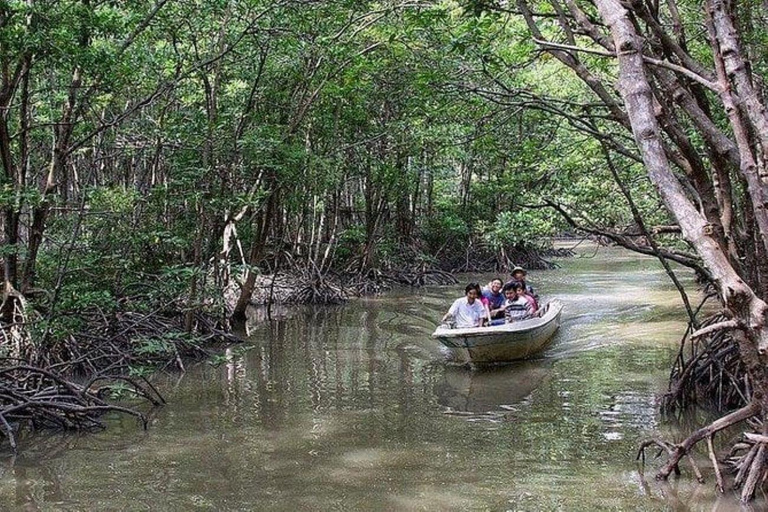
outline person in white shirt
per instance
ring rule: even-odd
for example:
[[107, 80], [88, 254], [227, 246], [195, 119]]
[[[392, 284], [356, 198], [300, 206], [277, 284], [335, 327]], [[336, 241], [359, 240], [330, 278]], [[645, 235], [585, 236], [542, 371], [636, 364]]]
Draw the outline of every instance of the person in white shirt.
[[442, 320], [444, 323], [452, 316], [456, 328], [469, 328], [482, 326], [484, 320], [490, 321], [487, 310], [478, 298], [477, 291], [480, 286], [476, 283], [470, 283], [465, 288], [465, 296], [454, 301], [449, 310], [444, 316]]

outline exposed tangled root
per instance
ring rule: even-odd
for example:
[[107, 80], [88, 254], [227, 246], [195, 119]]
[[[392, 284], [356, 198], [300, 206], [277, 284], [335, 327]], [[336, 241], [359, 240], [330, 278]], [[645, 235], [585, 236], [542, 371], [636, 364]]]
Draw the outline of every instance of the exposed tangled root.
[[[647, 450], [654, 447], [659, 449], [658, 455], [667, 453], [667, 462], [656, 474], [657, 479], [666, 480], [671, 473], [680, 474], [680, 462], [687, 459], [698, 481], [703, 482], [703, 477], [690, 455], [694, 446], [704, 440], [714, 470], [718, 491], [725, 492], [723, 469], [734, 473], [733, 487], [741, 490], [741, 501], [747, 502], [753, 499], [758, 488], [768, 480], [768, 430], [763, 420], [765, 412], [754, 394], [751, 379], [739, 352], [739, 347], [731, 331], [724, 327], [732, 323], [725, 314], [716, 314], [706, 319], [699, 327], [693, 339], [686, 334], [681, 343], [681, 347], [670, 377], [670, 389], [663, 399], [662, 409], [667, 412], [678, 410], [694, 404], [708, 404], [720, 410], [734, 410], [708, 425], [695, 431], [681, 443], [674, 444], [658, 439], [649, 440], [643, 443], [638, 453], [638, 459], [645, 460]], [[727, 456], [718, 459], [714, 444], [716, 432], [743, 423], [745, 428], [742, 438], [732, 446]]]
[[[716, 433], [745, 421], [754, 427], [760, 426], [764, 430], [758, 418], [762, 407], [756, 402], [751, 402], [746, 406], [727, 415], [696, 431], [678, 445], [655, 439], [642, 443], [637, 458], [645, 462], [645, 451], [654, 445], [668, 454], [668, 463], [656, 473], [656, 480], [666, 480], [671, 473], [680, 474], [680, 462], [684, 459], [689, 461], [698, 481], [703, 484], [704, 478], [690, 455], [692, 448], [701, 441], [706, 441], [710, 460], [713, 465], [718, 489], [723, 493], [725, 487], [719, 460], [716, 456], [714, 446], [714, 438]], [[762, 434], [744, 433], [745, 441], [735, 445], [725, 463], [728, 468], [735, 472], [734, 487], [742, 489], [741, 500], [748, 503], [754, 496], [758, 485], [764, 483], [768, 474], [768, 461], [765, 448], [768, 443], [768, 436]]]
[[299, 285], [288, 294], [285, 300], [286, 303], [309, 304], [337, 304], [345, 302], [349, 296], [349, 290], [343, 286], [322, 276], [315, 275], [307, 279], [302, 279]]
[[[18, 447], [18, 436], [23, 432], [42, 429], [73, 430], [90, 430], [104, 427], [101, 418], [107, 412], [119, 412], [135, 416], [146, 426], [146, 417], [132, 409], [108, 403], [105, 399], [114, 392], [141, 398], [158, 406], [165, 401], [146, 379], [128, 376], [128, 369], [145, 366], [160, 367], [176, 364], [183, 371], [183, 360], [190, 357], [206, 357], [211, 354], [203, 347], [213, 342], [232, 342], [240, 340], [227, 332], [227, 326], [202, 309], [183, 311], [174, 304], [166, 304], [154, 311], [143, 313], [124, 310], [131, 307], [131, 299], [127, 297], [122, 300], [123, 311], [105, 313], [96, 306], [51, 321], [37, 316], [33, 320], [40, 326], [33, 337], [29, 330], [30, 322], [22, 296], [8, 295], [1, 305], [0, 326], [0, 442], [6, 438], [14, 452]], [[67, 379], [73, 375], [93, 377], [83, 384]], [[56, 326], [67, 326], [67, 333], [55, 332]]]
[[[284, 304], [335, 304], [342, 303], [356, 293], [351, 287], [343, 285], [336, 275], [315, 276], [308, 272], [291, 272], [271, 275], [262, 275], [257, 278], [251, 301], [253, 305]], [[233, 297], [237, 296], [229, 294]]]
[[752, 421], [754, 429], [764, 434], [745, 433], [743, 440], [733, 446], [725, 462], [735, 475], [734, 480], [734, 488], [742, 488], [742, 501], [750, 501], [756, 492], [759, 485], [763, 485], [768, 477], [768, 454], [765, 449], [768, 444], [768, 437], [765, 429], [759, 420], [755, 419]]
[[[571, 249], [553, 249], [508, 247], [497, 251], [475, 246], [462, 247], [462, 251], [450, 253], [441, 249], [439, 258], [426, 258], [418, 246], [401, 246], [396, 257], [378, 262], [376, 268], [368, 268], [362, 255], [352, 259], [345, 269], [320, 268], [311, 260], [299, 259], [283, 252], [263, 267], [276, 270], [257, 276], [251, 299], [252, 305], [289, 304], [331, 304], [342, 303], [351, 297], [379, 294], [396, 285], [416, 287], [442, 285], [452, 285], [458, 282], [454, 274], [461, 272], [507, 272], [519, 265], [529, 269], [552, 269], [557, 265], [544, 257], [563, 257], [575, 255]], [[232, 305], [237, 301], [240, 290], [234, 283], [224, 291], [225, 301]]]
[[2, 302], [0, 305], [0, 355], [8, 355], [12, 357], [21, 358], [25, 357], [31, 345], [30, 335], [28, 327], [28, 320], [26, 312], [26, 302], [23, 296], [14, 290], [4, 293]]
[[132, 409], [108, 403], [105, 398], [116, 389], [140, 397], [155, 405], [160, 405], [166, 401], [148, 381], [124, 376], [95, 376], [83, 385], [66, 379], [55, 372], [22, 364], [15, 360], [2, 358], [0, 363], [11, 365], [0, 369], [0, 436], [6, 439], [14, 453], [18, 450], [18, 435], [25, 430], [53, 429], [60, 430], [93, 430], [105, 427], [100, 417], [109, 412], [119, 412], [137, 417], [146, 430], [147, 424], [146, 416]]
[[185, 318], [182, 314], [156, 311], [148, 313], [128, 312], [119, 312], [109, 316], [102, 315], [97, 312], [81, 312], [85, 328], [72, 334], [50, 342], [44, 350], [33, 346], [25, 359], [33, 366], [52, 369], [63, 374], [80, 374], [87, 375], [107, 373], [116, 374], [132, 367], [149, 365], [162, 368], [171, 364], [184, 371], [183, 359], [201, 359], [211, 355], [206, 346], [212, 343], [227, 343], [241, 341], [237, 337], [227, 332], [212, 319], [200, 312], [192, 314], [191, 321], [192, 332], [185, 332]]
[[540, 255], [544, 258], [559, 257], [572, 257], [576, 256], [576, 252], [572, 249], [566, 248], [552, 248], [541, 251]]
[[21, 312], [13, 323], [0, 322], [0, 356], [13, 357], [32, 366], [52, 370], [62, 375], [118, 374], [132, 367], [148, 365], [159, 367], [175, 364], [183, 370], [183, 358], [202, 358], [211, 356], [205, 346], [212, 343], [228, 343], [241, 341], [229, 332], [220, 322], [202, 311], [183, 313], [171, 307], [165, 307], [152, 312], [119, 311], [107, 314], [97, 309], [77, 312], [76, 322], [83, 327], [66, 334], [39, 334], [33, 339], [30, 334], [25, 313]]
[[[728, 330], [717, 330], [709, 334], [692, 340], [686, 335], [681, 342], [681, 346], [670, 376], [670, 388], [663, 398], [662, 408], [667, 412], [684, 408], [691, 404], [708, 404], [719, 410], [728, 410], [745, 405], [750, 401], [752, 388], [749, 376], [740, 357], [738, 346]], [[699, 330], [721, 323], [728, 318], [722, 314], [716, 314], [703, 321]]]
[[[261, 276], [257, 279], [251, 303], [255, 305], [264, 305], [276, 303], [285, 304], [336, 304], [343, 303], [351, 297], [380, 294], [395, 285], [403, 285], [417, 287], [432, 285], [441, 285], [456, 284], [456, 278], [448, 272], [428, 267], [414, 266], [395, 270], [371, 270], [362, 274], [347, 274], [341, 275], [329, 272], [320, 276], [316, 272], [295, 270], [290, 272]], [[231, 292], [229, 298], [236, 297]]]
[[406, 268], [401, 270], [385, 272], [383, 275], [385, 281], [415, 287], [419, 287], [433, 285], [450, 285], [458, 282], [455, 276], [448, 272], [437, 269], [422, 267]]
[[507, 248], [498, 252], [490, 251], [475, 247], [468, 247], [465, 254], [444, 257], [440, 264], [441, 268], [449, 268], [453, 272], [498, 272], [509, 273], [516, 266], [521, 266], [529, 270], [543, 270], [557, 268], [557, 264], [545, 258], [556, 256], [569, 255], [568, 250], [561, 252], [552, 248], [551, 253], [546, 250], [539, 248]]

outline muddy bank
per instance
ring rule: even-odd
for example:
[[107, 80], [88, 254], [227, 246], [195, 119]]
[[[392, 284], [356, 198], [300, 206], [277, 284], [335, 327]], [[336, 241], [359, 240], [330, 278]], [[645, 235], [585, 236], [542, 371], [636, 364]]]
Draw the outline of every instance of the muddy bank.
[[[515, 249], [499, 254], [470, 248], [465, 254], [447, 253], [441, 254], [432, 261], [398, 266], [389, 265], [363, 272], [327, 272], [321, 275], [303, 268], [293, 268], [274, 274], [264, 274], [258, 277], [250, 304], [258, 306], [273, 304], [336, 304], [344, 302], [350, 298], [381, 293], [396, 285], [416, 287], [457, 284], [455, 274], [470, 272], [508, 274], [517, 264], [529, 270], [544, 270], [556, 268], [557, 264], [550, 259], [574, 256], [573, 250], [561, 247]], [[229, 304], [235, 304], [240, 289], [236, 284], [225, 290], [225, 301]]]

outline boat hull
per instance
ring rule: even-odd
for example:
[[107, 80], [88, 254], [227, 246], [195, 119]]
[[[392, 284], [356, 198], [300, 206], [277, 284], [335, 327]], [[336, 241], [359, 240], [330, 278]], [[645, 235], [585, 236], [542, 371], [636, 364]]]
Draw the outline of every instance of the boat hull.
[[454, 361], [461, 363], [483, 364], [505, 362], [530, 358], [542, 352], [551, 344], [553, 336], [559, 327], [562, 308], [562, 304], [555, 300], [547, 304], [545, 313], [540, 317], [497, 326], [475, 328], [453, 329], [440, 326], [432, 335], [444, 345]]

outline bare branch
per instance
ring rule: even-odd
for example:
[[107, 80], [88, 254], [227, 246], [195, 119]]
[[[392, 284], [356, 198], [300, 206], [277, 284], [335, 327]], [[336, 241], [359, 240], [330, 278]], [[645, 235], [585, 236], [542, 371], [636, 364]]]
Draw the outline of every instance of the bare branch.
[[[666, 61], [643, 55], [642, 57], [645, 62], [652, 65], [666, 68], [677, 72], [691, 79], [716, 93], [720, 93], [722, 89], [720, 85], [682, 66]], [[598, 55], [611, 58], [615, 58], [617, 54], [606, 51], [552, 42], [533, 38], [534, 42], [543, 47], [566, 50]]]
[[737, 328], [741, 328], [739, 322], [735, 320], [727, 320], [727, 321], [716, 323], [703, 328], [696, 331], [691, 334], [691, 338], [694, 339], [717, 331], [724, 330], [728, 330]]

